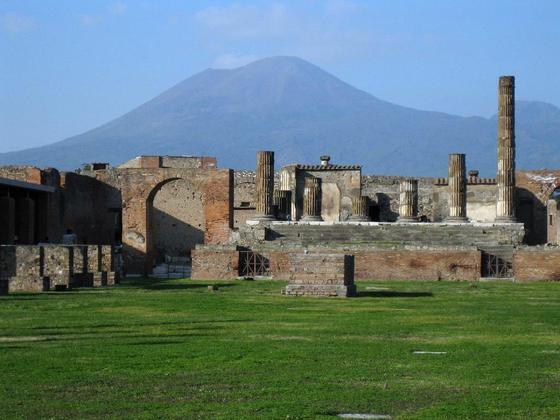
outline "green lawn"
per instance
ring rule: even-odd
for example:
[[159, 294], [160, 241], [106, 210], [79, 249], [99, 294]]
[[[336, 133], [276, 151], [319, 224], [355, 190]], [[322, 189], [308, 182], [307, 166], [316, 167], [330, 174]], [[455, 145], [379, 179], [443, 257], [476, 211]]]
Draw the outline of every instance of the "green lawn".
[[[524, 285], [508, 283], [399, 282], [358, 282], [360, 297], [347, 299], [282, 297], [279, 292], [284, 283], [266, 281], [221, 283], [218, 293], [206, 290], [209, 283], [184, 280], [129, 280], [118, 287], [32, 295], [20, 294], [0, 298], [0, 418], [250, 418], [327, 418], [341, 412], [387, 414], [397, 418], [558, 418], [560, 414], [560, 283]], [[413, 354], [415, 350], [448, 352], [444, 354]]]

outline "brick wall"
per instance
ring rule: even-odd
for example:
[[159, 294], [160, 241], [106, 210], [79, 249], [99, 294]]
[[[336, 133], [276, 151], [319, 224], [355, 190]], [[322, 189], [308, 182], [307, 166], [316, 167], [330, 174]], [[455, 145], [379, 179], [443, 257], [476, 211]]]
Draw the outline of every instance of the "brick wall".
[[211, 279], [222, 280], [230, 280], [238, 277], [239, 251], [232, 249], [222, 249], [198, 248], [192, 251], [192, 279], [197, 280], [207, 280]]
[[541, 249], [519, 249], [514, 251], [513, 264], [514, 274], [516, 281], [522, 282], [526, 282], [543, 280], [560, 281], [560, 249]]
[[[355, 274], [355, 280], [464, 280], [471, 281], [480, 279], [481, 269], [481, 253], [477, 250], [383, 250], [351, 251], [340, 249], [330, 249], [323, 251], [332, 254], [354, 254]], [[193, 251], [193, 279], [235, 279], [238, 275], [238, 252], [204, 247]], [[303, 253], [303, 249], [265, 250], [260, 251], [255, 249], [254, 251], [268, 258], [272, 278], [280, 280], [290, 280], [290, 254], [296, 252]]]

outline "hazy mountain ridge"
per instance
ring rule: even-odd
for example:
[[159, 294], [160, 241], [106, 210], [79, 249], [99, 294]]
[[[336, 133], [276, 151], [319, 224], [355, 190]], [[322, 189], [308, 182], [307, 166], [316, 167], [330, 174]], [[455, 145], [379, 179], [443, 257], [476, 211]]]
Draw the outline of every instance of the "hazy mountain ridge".
[[[480, 169], [484, 176], [494, 176], [496, 163], [496, 117], [461, 117], [439, 112], [421, 111], [386, 102], [351, 86], [309, 63], [295, 57], [272, 57], [232, 70], [206, 70], [187, 79], [126, 114], [90, 131], [47, 146], [20, 151], [0, 154], [0, 164], [28, 164], [73, 169], [85, 162], [106, 161], [117, 164], [141, 154], [183, 154], [216, 156], [220, 167], [253, 168], [257, 149], [275, 150], [277, 165], [296, 162], [317, 162], [320, 154], [331, 154], [334, 163], [361, 163], [366, 173], [445, 176], [448, 153], [462, 152], [467, 154], [467, 167]], [[517, 116], [518, 168], [557, 167], [554, 157], [560, 153], [560, 108], [541, 102], [517, 101]]]

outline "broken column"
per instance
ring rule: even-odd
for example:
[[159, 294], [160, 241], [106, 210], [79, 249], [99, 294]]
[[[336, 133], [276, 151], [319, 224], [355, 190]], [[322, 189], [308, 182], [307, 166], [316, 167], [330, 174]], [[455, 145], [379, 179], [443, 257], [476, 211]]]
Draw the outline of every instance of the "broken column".
[[256, 220], [274, 220], [273, 203], [274, 177], [274, 152], [270, 151], [258, 151], [257, 156], [256, 181]]
[[449, 154], [449, 168], [448, 166], [449, 175], [448, 183], [449, 187], [449, 215], [446, 221], [455, 223], [468, 222], [466, 211], [466, 175], [465, 154]]
[[275, 190], [273, 195], [274, 199], [274, 206], [277, 212], [277, 217], [282, 220], [288, 220], [290, 215], [291, 191], [281, 190]]
[[498, 143], [497, 180], [498, 190], [496, 222], [515, 222], [515, 129], [514, 76], [502, 76], [499, 78], [498, 107]]
[[397, 220], [402, 223], [415, 222], [419, 219], [417, 218], [418, 210], [418, 180], [414, 179], [405, 179], [400, 181], [399, 219]]
[[15, 198], [8, 196], [0, 197], [0, 244], [14, 245], [15, 237]]
[[310, 177], [305, 179], [304, 193], [303, 202], [303, 214], [302, 221], [322, 221], [320, 204], [321, 200], [321, 186], [319, 178]]
[[352, 214], [348, 220], [355, 221], [369, 221], [368, 214], [368, 210], [367, 201], [368, 197], [364, 196], [359, 196], [355, 197], [352, 197]]

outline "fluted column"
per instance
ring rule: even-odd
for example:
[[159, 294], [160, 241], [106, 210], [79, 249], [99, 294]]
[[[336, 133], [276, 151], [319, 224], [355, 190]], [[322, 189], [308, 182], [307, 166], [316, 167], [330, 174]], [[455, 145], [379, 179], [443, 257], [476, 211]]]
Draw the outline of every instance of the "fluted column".
[[320, 204], [321, 200], [321, 186], [319, 178], [306, 178], [305, 181], [303, 203], [303, 214], [302, 221], [322, 221]]
[[273, 205], [274, 175], [274, 152], [270, 151], [258, 151], [257, 156], [256, 181], [256, 220], [274, 220]]
[[515, 222], [515, 106], [514, 99], [515, 82], [513, 76], [503, 76], [499, 78], [498, 107], [498, 146], [497, 177], [498, 193], [496, 213], [496, 221], [501, 222]]
[[285, 220], [289, 219], [291, 203], [291, 191], [283, 190], [274, 190], [274, 206], [277, 211], [277, 217], [280, 219]]
[[398, 222], [404, 223], [411, 222], [416, 222], [418, 219], [417, 215], [418, 213], [418, 180], [414, 179], [405, 179], [400, 181], [399, 217]]
[[450, 154], [449, 157], [449, 210], [449, 217], [445, 220], [448, 222], [468, 222], [466, 211], [466, 177], [465, 154]]
[[348, 220], [355, 221], [369, 221], [368, 214], [368, 196], [357, 196], [352, 198], [352, 214]]

